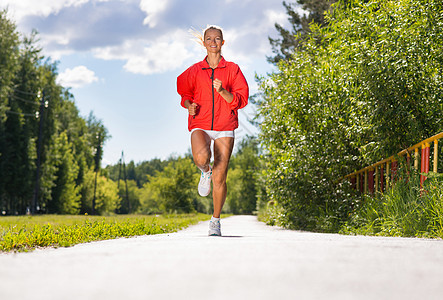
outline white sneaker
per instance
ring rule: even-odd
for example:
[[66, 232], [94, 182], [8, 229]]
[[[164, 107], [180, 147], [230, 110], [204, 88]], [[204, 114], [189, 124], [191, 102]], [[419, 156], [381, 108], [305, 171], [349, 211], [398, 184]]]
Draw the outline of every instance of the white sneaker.
[[210, 220], [209, 225], [209, 231], [208, 235], [211, 236], [221, 236], [220, 221], [218, 220]]
[[208, 172], [204, 172], [202, 171], [200, 180], [198, 186], [198, 192], [201, 196], [205, 197], [208, 196], [211, 190], [211, 186], [212, 170], [211, 166], [209, 166], [209, 170]]

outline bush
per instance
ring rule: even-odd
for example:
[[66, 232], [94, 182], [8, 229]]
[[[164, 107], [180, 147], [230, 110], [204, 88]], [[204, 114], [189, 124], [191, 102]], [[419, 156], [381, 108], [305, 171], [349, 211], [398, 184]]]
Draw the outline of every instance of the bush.
[[355, 0], [349, 6], [339, 1], [327, 17], [328, 25], [322, 29], [313, 23], [310, 33], [301, 48], [294, 52], [291, 60], [279, 62], [278, 71], [260, 80], [260, 89], [263, 97], [258, 102], [258, 116], [266, 160], [265, 183], [267, 199], [278, 205], [277, 221], [287, 227], [312, 230], [333, 231], [341, 227], [353, 210], [359, 203], [345, 187], [337, 185], [341, 177], [373, 162], [389, 156], [443, 130], [443, 77], [439, 75], [443, 65], [443, 2], [434, 0], [366, 1]]

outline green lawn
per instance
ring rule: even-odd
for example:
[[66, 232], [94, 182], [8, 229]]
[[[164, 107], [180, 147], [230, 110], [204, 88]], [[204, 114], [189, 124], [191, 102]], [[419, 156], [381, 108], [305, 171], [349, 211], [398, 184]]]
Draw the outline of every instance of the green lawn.
[[203, 214], [180, 214], [178, 215], [159, 215], [155, 216], [135, 215], [121, 215], [109, 217], [91, 216], [87, 215], [83, 216], [50, 215], [32, 216], [10, 216], [0, 217], [0, 251], [4, 252], [13, 251], [28, 251], [40, 247], [66, 247], [81, 243], [102, 240], [141, 235], [145, 235], [174, 232], [181, 229], [204, 220], [209, 220], [211, 216]]

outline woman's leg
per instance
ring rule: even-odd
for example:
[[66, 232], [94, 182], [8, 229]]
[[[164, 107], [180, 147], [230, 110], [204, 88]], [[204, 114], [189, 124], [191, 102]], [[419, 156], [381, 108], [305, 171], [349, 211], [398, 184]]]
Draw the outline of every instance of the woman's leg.
[[211, 149], [210, 151], [211, 140], [209, 136], [204, 131], [200, 130], [195, 130], [191, 135], [191, 146], [193, 158], [194, 162], [199, 169], [205, 172], [209, 171], [209, 165], [211, 157]]
[[213, 195], [214, 213], [212, 217], [219, 218], [223, 206], [226, 198], [227, 190], [226, 181], [230, 157], [233, 149], [234, 143], [234, 138], [230, 137], [222, 137], [224, 138], [219, 138], [214, 141], [214, 161], [212, 178], [213, 188]]

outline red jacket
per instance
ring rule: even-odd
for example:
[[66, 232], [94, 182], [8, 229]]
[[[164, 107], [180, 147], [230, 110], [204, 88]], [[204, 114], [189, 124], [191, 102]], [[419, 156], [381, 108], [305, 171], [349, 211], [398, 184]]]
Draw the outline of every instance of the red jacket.
[[[215, 69], [210, 68], [205, 58], [204, 60], [191, 66], [177, 78], [177, 90], [181, 97], [181, 104], [184, 108], [184, 103], [187, 99], [192, 103], [198, 103], [198, 108], [195, 116], [189, 115], [188, 122], [188, 127], [189, 131], [195, 128], [200, 128], [206, 130], [226, 131], [238, 128], [238, 117], [237, 110], [246, 106], [248, 102], [249, 89], [245, 78], [239, 67], [234, 63], [225, 61], [223, 57]], [[213, 87], [213, 79], [220, 79], [224, 88], [234, 95], [233, 101], [229, 104]]]

